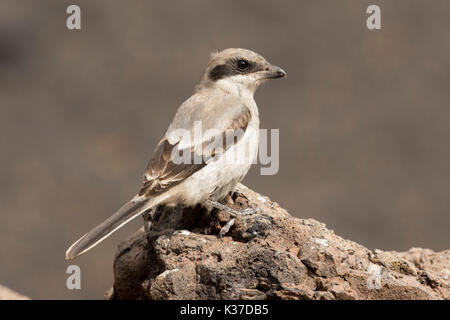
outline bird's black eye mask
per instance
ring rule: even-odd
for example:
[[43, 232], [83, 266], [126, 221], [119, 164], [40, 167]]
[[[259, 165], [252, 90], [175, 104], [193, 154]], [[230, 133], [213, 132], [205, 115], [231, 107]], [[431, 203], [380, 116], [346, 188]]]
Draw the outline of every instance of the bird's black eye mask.
[[239, 59], [232, 59], [227, 61], [226, 63], [215, 66], [209, 73], [210, 80], [215, 81], [228, 77], [236, 75], [243, 75], [258, 71], [264, 70], [264, 66], [259, 63], [253, 62], [243, 58]]

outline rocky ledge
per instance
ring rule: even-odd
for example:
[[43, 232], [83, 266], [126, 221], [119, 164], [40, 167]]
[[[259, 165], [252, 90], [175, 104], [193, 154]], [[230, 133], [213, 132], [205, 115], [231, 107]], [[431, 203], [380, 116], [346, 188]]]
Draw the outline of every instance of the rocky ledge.
[[413, 248], [406, 252], [391, 252], [379, 250], [370, 250], [356, 243], [337, 236], [323, 224], [312, 219], [301, 219], [293, 217], [276, 203], [239, 184], [236, 194], [228, 198], [228, 205], [236, 209], [255, 207], [262, 209], [259, 213], [238, 218], [222, 241], [218, 238], [219, 230], [231, 219], [228, 213], [216, 210], [209, 213], [204, 208], [159, 208], [154, 214], [147, 234], [143, 228], [119, 245], [114, 264], [114, 286], [107, 295], [108, 299], [336, 299], [449, 299], [450, 251], [437, 252], [427, 249]]
[[0, 285], [0, 300], [29, 300], [30, 298], [26, 296], [20, 294], [2, 285]]

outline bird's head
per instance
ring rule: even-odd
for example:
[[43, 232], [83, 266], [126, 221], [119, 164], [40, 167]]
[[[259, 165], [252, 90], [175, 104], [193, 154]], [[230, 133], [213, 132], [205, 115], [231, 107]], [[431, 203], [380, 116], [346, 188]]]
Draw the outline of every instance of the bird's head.
[[238, 48], [229, 48], [211, 55], [210, 61], [197, 87], [199, 90], [213, 86], [219, 87], [229, 91], [249, 91], [252, 95], [260, 84], [269, 79], [280, 78], [286, 76], [286, 72], [279, 67], [272, 65], [262, 56], [252, 51]]

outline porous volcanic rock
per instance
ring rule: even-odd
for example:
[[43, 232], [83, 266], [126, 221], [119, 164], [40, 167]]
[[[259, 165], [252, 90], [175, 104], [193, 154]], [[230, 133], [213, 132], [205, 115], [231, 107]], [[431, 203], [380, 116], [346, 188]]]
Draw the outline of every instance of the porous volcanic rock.
[[449, 299], [450, 251], [437, 252], [427, 249], [412, 248], [407, 252], [390, 252], [378, 250], [370, 250], [354, 242], [337, 236], [322, 223], [312, 219], [301, 219], [293, 217], [276, 203], [240, 184], [235, 194], [228, 198], [228, 205], [239, 210], [249, 207], [261, 208], [261, 212], [238, 218], [222, 242], [218, 236], [219, 231], [231, 218], [227, 212], [214, 210], [210, 212], [200, 206], [193, 208], [178, 208], [159, 207], [153, 215], [148, 234], [142, 229], [120, 244], [114, 262], [114, 286], [106, 298], [113, 299], [332, 299]]

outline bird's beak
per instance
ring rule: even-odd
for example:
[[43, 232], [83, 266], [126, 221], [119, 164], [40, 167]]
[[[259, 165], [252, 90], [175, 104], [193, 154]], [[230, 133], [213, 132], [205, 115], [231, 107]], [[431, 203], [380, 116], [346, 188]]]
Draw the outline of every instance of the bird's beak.
[[258, 72], [259, 79], [271, 79], [284, 77], [286, 76], [286, 72], [282, 69], [280, 67], [269, 64], [267, 68], [265, 70]]

